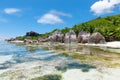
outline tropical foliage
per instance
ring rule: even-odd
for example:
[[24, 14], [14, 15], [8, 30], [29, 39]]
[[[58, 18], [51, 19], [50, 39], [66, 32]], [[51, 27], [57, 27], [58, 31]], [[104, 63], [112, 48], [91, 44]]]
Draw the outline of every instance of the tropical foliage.
[[[74, 25], [72, 28], [69, 28], [67, 27], [61, 30], [62, 33], [64, 34], [68, 32], [68, 31], [72, 29], [72, 31], [73, 29], [78, 36], [79, 32], [83, 30], [84, 31], [90, 32], [92, 35], [92, 33], [97, 31], [98, 32], [99, 32], [104, 36], [107, 41], [120, 40], [120, 14], [118, 15], [112, 16], [108, 16], [103, 18], [99, 17], [93, 20], [79, 24]], [[54, 29], [53, 31], [45, 33], [46, 34], [41, 34], [40, 36], [34, 37], [29, 38], [33, 40], [36, 39], [41, 38], [45, 38], [52, 34], [53, 33], [57, 30], [59, 29]], [[25, 36], [17, 38], [21, 40], [24, 39], [25, 37]]]
[[96, 31], [100, 32], [101, 34], [105, 36], [106, 40], [110, 41], [113, 40], [120, 40], [120, 15], [115, 15], [117, 16], [108, 16], [104, 18], [99, 18], [101, 17], [98, 18], [84, 23], [75, 25], [72, 29], [76, 32], [77, 35], [81, 30], [87, 31], [91, 33], [95, 32]]

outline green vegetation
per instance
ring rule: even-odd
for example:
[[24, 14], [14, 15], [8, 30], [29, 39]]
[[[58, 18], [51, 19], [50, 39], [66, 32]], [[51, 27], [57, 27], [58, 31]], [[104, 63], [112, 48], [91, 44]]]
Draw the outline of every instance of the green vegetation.
[[50, 32], [46, 32], [45, 34], [41, 34], [38, 36], [29, 36], [31, 37], [25, 36], [21, 36], [15, 38], [18, 40], [25, 40], [26, 38], [32, 40], [38, 40], [40, 38], [45, 38], [51, 35], [53, 35], [51, 34], [58, 30], [59, 29], [54, 29], [54, 30]]
[[92, 54], [93, 55], [89, 54], [80, 54], [74, 53], [76, 54], [70, 55], [70, 56], [75, 59], [80, 59], [81, 61], [81, 63], [85, 63], [94, 65], [95, 66], [101, 66], [99, 65], [110, 67], [119, 67], [120, 65], [119, 61], [120, 61], [119, 59], [120, 57], [118, 54], [111, 53], [105, 54], [106, 53], [96, 54], [98, 55]]
[[87, 31], [91, 33], [95, 32], [93, 31], [98, 31], [99, 32], [103, 35], [104, 35], [107, 41], [118, 40], [120, 40], [120, 15], [117, 15], [113, 16], [108, 16], [104, 18], [98, 18], [84, 23], [75, 25], [72, 29], [76, 32], [77, 35], [81, 30]]
[[[32, 36], [28, 38], [31, 40], [37, 40], [42, 37], [40, 36]], [[24, 40], [28, 37], [24, 36], [19, 36], [21, 37], [16, 37], [16, 40]]]
[[57, 50], [65, 50], [65, 46], [61, 45], [56, 45], [58, 46], [54, 46], [54, 49]]
[[31, 51], [31, 52], [37, 50], [38, 48], [37, 44], [36, 46], [31, 45], [33, 46], [27, 46], [25, 47], [27, 51], [28, 50]]
[[50, 32], [46, 32], [45, 34], [41, 34], [40, 38], [41, 36], [41, 38], [45, 38], [51, 35], [53, 35], [51, 34], [58, 30], [59, 29], [54, 29], [54, 30]]
[[24, 40], [25, 38], [25, 36], [20, 36], [15, 38], [18, 40]]
[[[112, 16], [108, 16], [103, 18], [99, 17], [93, 20], [79, 24], [74, 25], [72, 28], [65, 27], [67, 28], [60, 30], [63, 34], [67, 33], [68, 31], [72, 29], [72, 31], [73, 29], [78, 36], [79, 32], [83, 30], [83, 31], [87, 31], [91, 33], [91, 34], [96, 31], [101, 33], [105, 38], [108, 42], [109, 41], [120, 40], [120, 14], [118, 15]], [[30, 37], [31, 40], [36, 40], [40, 38], [45, 38], [49, 36], [57, 30], [59, 29], [54, 29], [53, 31], [45, 33], [46, 34], [41, 34], [40, 36], [34, 37]], [[17, 39], [22, 40], [23, 40], [27, 37], [25, 36], [21, 37], [17, 37]]]
[[33, 80], [61, 80], [62, 77], [59, 75], [46, 75], [41, 77], [30, 79]]
[[69, 54], [64, 52], [64, 53], [61, 54], [64, 55], [66, 57], [70, 56], [69, 55]]
[[72, 29], [67, 27], [66, 28], [61, 30], [62, 33], [64, 34], [70, 31]]
[[[70, 30], [72, 30], [70, 29], [74, 30], [77, 35], [78, 35], [79, 32], [83, 30], [86, 31], [90, 32], [91, 34], [96, 31], [100, 32], [106, 39], [107, 41], [120, 40], [120, 14], [118, 15], [112, 16], [108, 16], [104, 18], [102, 18], [100, 17], [90, 21], [83, 23], [74, 25], [73, 28], [69, 28], [65, 27], [67, 28], [61, 30], [61, 32], [65, 34], [66, 33]], [[52, 33], [54, 31], [56, 31], [54, 30], [51, 32], [50, 33]], [[43, 35], [48, 35], [48, 33], [46, 34]]]

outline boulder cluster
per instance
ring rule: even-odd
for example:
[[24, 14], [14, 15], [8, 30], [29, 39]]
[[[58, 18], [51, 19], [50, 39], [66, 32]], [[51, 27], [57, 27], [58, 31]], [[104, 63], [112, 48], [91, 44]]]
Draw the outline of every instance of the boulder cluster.
[[[40, 38], [37, 40], [32, 40], [29, 38], [34, 37], [40, 36], [40, 34], [32, 31], [31, 32], [27, 32], [26, 35], [25, 40], [24, 38], [24, 43], [27, 44], [35, 43], [33, 44], [37, 43], [42, 42], [52, 42], [67, 43], [78, 43], [76, 42], [81, 43], [95, 43], [96, 44], [101, 43], [102, 44], [106, 42], [105, 39], [105, 38], [101, 33], [97, 32], [95, 32], [91, 34], [90, 32], [84, 31], [80, 31], [78, 35], [75, 35], [77, 34], [73, 31], [75, 30], [71, 30], [65, 34], [64, 34], [60, 31], [58, 30], [56, 31], [49, 36], [43, 39], [44, 38]], [[17, 39], [12, 38], [7, 41], [12, 41]]]
[[67, 43], [73, 43], [77, 41], [77, 37], [74, 31], [72, 30], [71, 30], [65, 34], [64, 42]]
[[81, 31], [80, 33], [79, 31], [78, 38], [78, 43], [88, 43], [90, 37], [90, 33], [85, 31]]
[[79, 32], [78, 37], [76, 34], [73, 30], [71, 30], [65, 34], [61, 34], [63, 33], [60, 31], [55, 31], [52, 35], [45, 39], [41, 39], [38, 41], [45, 42], [49, 41], [54, 42], [69, 43], [75, 43], [73, 42], [84, 43], [93, 43], [98, 44], [98, 43], [102, 44], [106, 42], [104, 37], [101, 33], [97, 32], [95, 32], [92, 34], [88, 33], [90, 32], [83, 31]]
[[48, 40], [52, 42], [59, 42], [63, 43], [64, 41], [64, 34], [61, 33], [61, 31], [55, 31], [52, 35], [48, 37]]

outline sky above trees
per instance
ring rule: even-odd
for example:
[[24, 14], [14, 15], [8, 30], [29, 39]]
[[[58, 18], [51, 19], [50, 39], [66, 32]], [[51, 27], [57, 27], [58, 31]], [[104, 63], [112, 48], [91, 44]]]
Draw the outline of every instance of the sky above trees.
[[21, 35], [24, 35], [26, 32], [31, 31], [35, 31], [39, 33], [43, 33], [52, 31], [54, 29], [62, 29], [66, 27], [71, 27], [77, 24], [94, 19], [101, 16], [101, 17], [113, 15], [118, 14], [120, 13], [120, 0], [0, 0], [0, 38], [13, 37]]

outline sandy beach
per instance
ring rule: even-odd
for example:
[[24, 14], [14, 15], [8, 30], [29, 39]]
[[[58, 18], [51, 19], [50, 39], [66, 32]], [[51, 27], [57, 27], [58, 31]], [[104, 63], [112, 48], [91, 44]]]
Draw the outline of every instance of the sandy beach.
[[107, 42], [104, 44], [88, 44], [90, 43], [82, 44], [78, 44], [80, 45], [93, 46], [103, 47], [116, 48], [120, 48], [120, 41], [114, 41], [112, 42]]
[[[120, 41], [114, 41], [110, 42], [106, 42], [105, 44], [99, 44], [87, 43], [83, 44], [79, 43], [77, 44], [80, 45], [93, 46], [103, 47], [114, 48], [120, 48]], [[24, 41], [16, 40], [14, 41], [10, 41], [13, 43], [19, 44], [20, 43], [24, 43]], [[49, 45], [49, 42], [46, 42], [42, 43], [41, 41], [40, 46], [41, 44], [41, 43], [47, 45]], [[63, 43], [57, 43], [56, 45], [63, 44], [61, 45], [66, 45]], [[29, 45], [31, 44], [26, 44]], [[33, 45], [34, 45], [34, 44], [33, 43]], [[39, 45], [39, 44], [38, 43], [38, 45]]]

